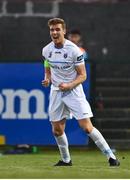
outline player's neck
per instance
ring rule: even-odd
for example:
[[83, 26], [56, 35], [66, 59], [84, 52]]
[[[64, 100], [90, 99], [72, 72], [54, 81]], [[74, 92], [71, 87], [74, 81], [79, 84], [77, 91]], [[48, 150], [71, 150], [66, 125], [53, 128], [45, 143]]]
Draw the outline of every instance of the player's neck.
[[55, 48], [59, 48], [57, 49], [63, 48], [65, 41], [65, 39], [63, 39], [63, 41], [59, 43], [55, 43]]

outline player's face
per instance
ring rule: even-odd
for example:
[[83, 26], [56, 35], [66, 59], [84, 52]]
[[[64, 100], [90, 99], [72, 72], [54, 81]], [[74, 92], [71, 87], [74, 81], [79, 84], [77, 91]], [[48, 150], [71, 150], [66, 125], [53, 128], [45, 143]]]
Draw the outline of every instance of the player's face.
[[64, 41], [65, 30], [63, 29], [62, 24], [57, 24], [55, 25], [51, 25], [50, 28], [50, 34], [52, 41], [56, 44], [54, 45], [59, 46], [63, 45]]

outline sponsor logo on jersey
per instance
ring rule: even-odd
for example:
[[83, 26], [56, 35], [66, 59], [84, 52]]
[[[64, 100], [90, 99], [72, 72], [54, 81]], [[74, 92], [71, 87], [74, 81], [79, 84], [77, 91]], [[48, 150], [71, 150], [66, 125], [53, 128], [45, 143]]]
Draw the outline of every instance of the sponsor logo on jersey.
[[59, 66], [57, 65], [51, 65], [52, 68], [57, 69], [66, 69], [70, 67], [70, 65]]

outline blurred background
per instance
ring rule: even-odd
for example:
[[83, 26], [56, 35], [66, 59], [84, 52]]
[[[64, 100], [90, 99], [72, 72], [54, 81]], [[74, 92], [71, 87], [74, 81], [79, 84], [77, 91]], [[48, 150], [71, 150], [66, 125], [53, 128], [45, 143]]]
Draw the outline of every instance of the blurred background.
[[[83, 48], [87, 51], [88, 59], [85, 61], [88, 74], [88, 79], [84, 84], [84, 88], [86, 96], [92, 107], [94, 114], [93, 123], [102, 133], [112, 148], [130, 148], [130, 1], [128, 0], [41, 0], [0, 0], [0, 142], [1, 146], [8, 145], [27, 145], [32, 146], [36, 145], [45, 146], [56, 145], [51, 132], [51, 126], [48, 120], [48, 101], [49, 89], [42, 88], [41, 83], [44, 72], [43, 68], [41, 51], [44, 46], [51, 41], [47, 25], [47, 21], [51, 18], [55, 17], [59, 17], [64, 19], [67, 25], [67, 33], [72, 29], [78, 29], [82, 35], [81, 43]], [[80, 130], [76, 121], [72, 120], [68, 122], [66, 129], [70, 144], [76, 146], [87, 146], [91, 147], [95, 146], [84, 133]]]

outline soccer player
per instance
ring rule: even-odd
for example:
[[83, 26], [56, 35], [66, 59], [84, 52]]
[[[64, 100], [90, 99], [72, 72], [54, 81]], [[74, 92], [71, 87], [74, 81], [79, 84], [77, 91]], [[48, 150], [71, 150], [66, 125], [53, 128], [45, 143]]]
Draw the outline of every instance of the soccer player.
[[45, 77], [42, 81], [42, 85], [46, 87], [51, 83], [51, 87], [49, 109], [49, 116], [52, 126], [52, 130], [60, 152], [61, 158], [54, 166], [71, 166], [72, 162], [69, 151], [68, 142], [65, 132], [64, 132], [66, 120], [70, 116], [70, 112], [78, 121], [79, 125], [89, 136], [95, 143], [98, 147], [106, 156], [108, 160], [110, 166], [119, 166], [119, 162], [116, 158], [109, 146], [102, 135], [92, 124], [90, 119], [93, 115], [89, 104], [86, 99], [84, 92], [83, 93], [82, 82], [87, 78], [84, 62], [83, 54], [77, 45], [68, 40], [64, 36], [66, 33], [66, 25], [63, 19], [57, 18], [53, 18], [48, 21], [48, 24], [52, 41], [42, 49], [42, 53], [44, 61], [45, 71]]
[[68, 35], [68, 39], [74, 43], [79, 47], [83, 54], [85, 62], [88, 58], [88, 54], [84, 48], [82, 46], [82, 36], [80, 30], [76, 29], [71, 29], [73, 30], [69, 31]]

